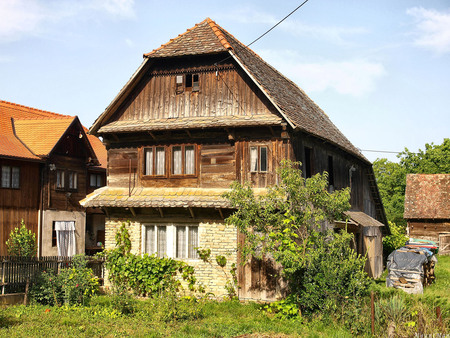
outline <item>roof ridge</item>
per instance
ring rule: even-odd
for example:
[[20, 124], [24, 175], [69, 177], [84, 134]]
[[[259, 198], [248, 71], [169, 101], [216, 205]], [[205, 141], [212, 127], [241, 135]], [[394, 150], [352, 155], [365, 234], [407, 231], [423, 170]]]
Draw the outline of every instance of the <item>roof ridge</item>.
[[40, 109], [32, 107], [19, 104], [3, 100], [0, 100], [0, 105], [3, 104], [4, 104], [20, 108], [23, 108], [32, 110], [33, 111], [28, 111], [28, 113], [43, 113], [49, 115], [60, 117], [74, 117], [74, 116], [56, 113]]
[[233, 48], [228, 41], [222, 32], [223, 28], [220, 26], [214, 21], [208, 17], [206, 20], [213, 31], [223, 46], [225, 48], [228, 50], [233, 49]]
[[155, 49], [148, 53], [146, 53], [145, 52], [144, 57], [147, 57], [166, 47], [172, 43], [188, 33], [202, 24], [203, 24], [209, 20], [207, 19], [212, 20], [208, 18], [201, 22], [194, 25], [193, 27], [189, 28], [184, 32], [180, 34], [176, 37], [171, 39], [167, 42], [163, 44], [159, 47]]

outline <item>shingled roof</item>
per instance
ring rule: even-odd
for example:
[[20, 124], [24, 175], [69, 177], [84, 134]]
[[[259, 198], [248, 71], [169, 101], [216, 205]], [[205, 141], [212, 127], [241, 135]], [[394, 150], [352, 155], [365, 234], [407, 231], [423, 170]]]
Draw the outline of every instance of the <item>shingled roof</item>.
[[405, 206], [404, 218], [409, 219], [450, 219], [450, 174], [408, 174], [406, 181]]
[[[0, 100], [0, 157], [4, 157], [40, 161], [43, 157], [48, 155], [72, 123], [79, 118], [75, 116], [63, 115], [5, 101]], [[107, 163], [106, 156], [106, 149], [97, 137], [89, 135], [88, 137], [90, 145], [95, 153], [97, 158], [101, 162], [101, 167], [106, 168]]]
[[[149, 53], [143, 55], [148, 59], [167, 58], [207, 54], [228, 53], [244, 70], [274, 105], [280, 113], [294, 129], [303, 131], [318, 137], [336, 145], [341, 148], [367, 162], [369, 162], [361, 153], [339, 130], [317, 104], [307, 96], [303, 90], [267, 63], [259, 56], [212, 20], [208, 18], [179, 36]], [[98, 130], [97, 121], [103, 120], [99, 118], [90, 130], [94, 132]], [[102, 128], [102, 132], [107, 131]]]

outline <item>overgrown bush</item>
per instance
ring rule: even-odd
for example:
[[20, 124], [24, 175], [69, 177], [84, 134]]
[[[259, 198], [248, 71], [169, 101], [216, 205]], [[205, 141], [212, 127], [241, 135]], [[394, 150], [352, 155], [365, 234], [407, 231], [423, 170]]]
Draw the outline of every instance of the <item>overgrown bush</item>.
[[406, 227], [402, 225], [398, 225], [392, 222], [389, 222], [389, 226], [391, 234], [383, 237], [383, 251], [385, 258], [392, 252], [397, 249], [405, 245], [409, 238], [406, 235]]
[[62, 268], [58, 275], [53, 271], [43, 271], [34, 283], [30, 291], [30, 298], [39, 304], [60, 306], [63, 304], [73, 305], [74, 304], [87, 304], [92, 296], [97, 293], [99, 285], [98, 279], [93, 273], [91, 269], [87, 267], [85, 255], [77, 255], [73, 257], [71, 266], [66, 268]]
[[194, 275], [194, 268], [184, 262], [175, 260], [170, 258], [162, 258], [146, 254], [142, 256], [130, 253], [131, 243], [125, 221], [116, 233], [116, 248], [106, 252], [106, 267], [109, 272], [109, 280], [117, 287], [121, 287], [130, 289], [135, 293], [139, 295], [154, 295], [170, 291], [178, 291], [182, 286], [180, 278], [187, 282], [188, 289], [195, 292], [195, 287], [196, 279]]
[[37, 251], [36, 236], [32, 231], [27, 229], [23, 219], [22, 218], [20, 228], [16, 228], [10, 233], [9, 238], [6, 242], [7, 250], [9, 255], [15, 256], [19, 256], [30, 257], [36, 256]]
[[283, 266], [283, 275], [288, 282], [292, 297], [286, 299], [294, 303], [303, 311], [310, 313], [320, 310], [333, 312], [350, 297], [358, 301], [367, 292], [368, 278], [364, 271], [365, 259], [357, 255], [350, 247], [352, 236], [344, 231], [340, 233], [325, 231], [326, 223], [343, 218], [343, 212], [349, 209], [349, 189], [344, 189], [328, 193], [328, 177], [326, 172], [305, 179], [298, 168], [302, 164], [289, 161], [283, 161], [279, 170], [280, 183], [268, 189], [267, 195], [255, 197], [250, 185], [233, 184], [232, 191], [224, 195], [236, 210], [226, 221], [236, 226], [245, 237], [245, 242], [241, 250], [244, 257], [251, 255], [260, 258], [266, 253]]

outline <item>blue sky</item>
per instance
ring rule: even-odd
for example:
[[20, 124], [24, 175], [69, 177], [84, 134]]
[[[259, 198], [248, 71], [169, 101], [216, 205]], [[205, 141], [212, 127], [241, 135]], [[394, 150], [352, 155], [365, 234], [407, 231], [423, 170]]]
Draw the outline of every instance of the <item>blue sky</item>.
[[[250, 47], [268, 62], [301, 87], [327, 114], [355, 146], [363, 150], [401, 151], [406, 147], [413, 152], [424, 147], [425, 143], [441, 144], [444, 137], [450, 137], [450, 2], [431, 0], [426, 1], [402, 0], [357, 1], [309, 0], [305, 5], [274, 30]], [[0, 99], [55, 112], [79, 116], [83, 124], [89, 127], [108, 105], [142, 61], [142, 54], [149, 52], [209, 16], [243, 43], [248, 44], [299, 5], [302, 1], [202, 1], [64, 0], [1, 0], [0, 5]], [[396, 160], [395, 154], [364, 152], [371, 162], [380, 156]]]

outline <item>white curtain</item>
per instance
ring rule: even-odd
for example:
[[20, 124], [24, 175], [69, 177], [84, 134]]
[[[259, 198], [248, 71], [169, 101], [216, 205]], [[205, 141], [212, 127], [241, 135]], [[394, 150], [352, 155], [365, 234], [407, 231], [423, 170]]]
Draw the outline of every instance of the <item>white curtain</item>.
[[185, 174], [187, 175], [191, 175], [195, 174], [195, 155], [194, 146], [186, 146], [185, 149]]
[[55, 227], [57, 238], [57, 242], [58, 256], [70, 257], [75, 255], [76, 251], [75, 232], [75, 221], [55, 221]]
[[172, 173], [175, 175], [181, 175], [182, 173], [182, 165], [181, 167], [182, 161], [182, 153], [181, 148], [180, 146], [176, 146], [174, 147], [173, 148], [173, 164]]
[[157, 147], [156, 150], [156, 175], [164, 175], [165, 173], [165, 149], [162, 147]]
[[250, 170], [251, 172], [255, 172], [258, 171], [258, 148], [256, 147], [250, 147], [250, 166], [251, 166]]
[[166, 226], [158, 226], [157, 229], [157, 253], [158, 257], [163, 257], [167, 256], [166, 234]]
[[145, 253], [152, 254], [156, 251], [154, 249], [155, 235], [155, 227], [153, 226], [148, 226], [145, 228], [146, 232], [145, 252]]
[[177, 226], [176, 229], [176, 239], [177, 237], [176, 246], [176, 257], [179, 258], [185, 258], [186, 256], [186, 227], [184, 226]]
[[145, 175], [153, 175], [153, 148], [150, 148], [145, 150]]
[[190, 226], [188, 232], [188, 258], [198, 258], [197, 250], [196, 249], [198, 246], [198, 227], [194, 226]]

